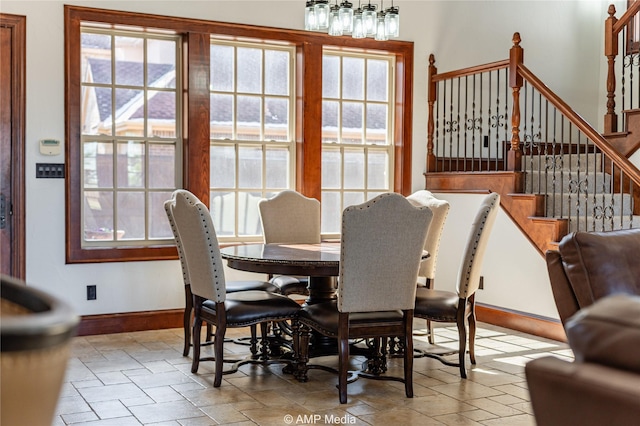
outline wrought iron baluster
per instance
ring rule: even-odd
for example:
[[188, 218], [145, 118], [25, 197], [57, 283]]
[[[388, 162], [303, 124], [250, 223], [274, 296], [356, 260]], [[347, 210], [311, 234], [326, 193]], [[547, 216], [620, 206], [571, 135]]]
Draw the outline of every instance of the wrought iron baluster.
[[468, 118], [468, 76], [465, 76], [465, 82], [464, 87], [465, 85], [464, 120], [464, 163], [463, 167], [465, 172], [467, 171], [467, 159], [468, 159], [467, 155], [468, 133], [467, 125], [466, 125]]
[[[538, 132], [537, 137], [538, 141], [537, 148], [536, 147], [537, 152], [539, 168], [541, 163], [540, 158], [541, 157], [543, 148], [542, 145], [544, 143], [546, 149], [546, 138], [543, 143], [542, 137], [542, 123], [543, 119], [542, 106], [543, 102], [542, 95], [539, 91], [538, 93]], [[532, 94], [536, 90], [532, 85]], [[536, 140], [533, 135], [532, 137], [532, 142]], [[538, 175], [540, 179], [540, 172]], [[545, 127], [546, 129], [546, 122]]]
[[453, 81], [450, 85], [449, 100], [449, 120], [446, 124], [446, 132], [449, 133], [449, 166], [448, 171], [452, 171], [453, 145], [453, 124], [454, 126], [453, 119]]
[[[601, 166], [599, 171], [597, 171], [597, 165], [596, 160], [598, 156], [594, 145], [594, 172], [596, 175], [595, 177], [594, 188], [597, 184], [597, 175], [598, 173], [602, 175], [601, 204], [602, 205], [598, 206], [596, 201], [597, 197], [595, 189], [593, 195], [593, 213], [594, 228], [596, 220], [601, 219], [602, 221], [602, 230], [606, 229], [605, 228], [606, 196], [606, 175], [604, 167], [604, 164]], [[596, 213], [598, 212], [598, 208], [600, 209], [599, 216]]]
[[475, 161], [476, 139], [476, 74], [474, 74], [472, 81], [472, 116], [470, 124], [471, 129], [472, 133], [472, 148], [471, 171], [475, 171]]
[[[568, 172], [568, 189], [567, 200], [568, 214], [569, 226], [572, 222], [572, 201], [573, 193], [571, 189], [572, 179], [572, 175], [574, 168], [574, 164], [572, 158], [572, 152], [574, 148], [573, 137], [574, 133], [572, 123], [570, 123], [569, 143], [568, 154], [568, 165], [569, 163]], [[578, 217], [578, 213], [576, 210], [576, 222]]]
[[[488, 96], [489, 94], [488, 105], [489, 129], [488, 130], [488, 139], [491, 139], [491, 127], [493, 127], [492, 118], [492, 108], [491, 110], [492, 104], [492, 72], [489, 72], [488, 85], [489, 85]], [[487, 161], [486, 170], [490, 170], [491, 145], [490, 140], [487, 147]]]
[[434, 127], [435, 125], [434, 134], [435, 132], [434, 139], [434, 154], [436, 158], [436, 171], [441, 171], [438, 165], [439, 160], [440, 156], [439, 149], [440, 144], [439, 139], [440, 110], [440, 105], [441, 107], [442, 102], [440, 98], [441, 90], [439, 90], [441, 82], [437, 82], [436, 85], [436, 97], [435, 95], [436, 101], [435, 110], [436, 110], [435, 114]]
[[509, 120], [508, 109], [510, 96], [509, 95], [509, 69], [505, 67], [504, 71], [505, 75], [504, 82], [504, 94], [505, 98], [504, 111], [505, 122], [504, 131], [504, 136], [502, 152], [503, 158], [503, 166], [501, 170], [506, 170], [506, 151], [510, 149], [510, 138], [508, 134], [509, 130], [509, 125], [508, 127]]
[[[560, 156], [561, 160], [560, 179], [560, 216], [561, 218], [565, 216], [565, 199], [564, 195], [565, 185], [565, 171], [564, 154], [567, 150], [565, 143], [567, 137], [565, 131], [565, 120], [564, 115], [562, 119], [561, 142], [561, 151], [562, 155]], [[569, 120], [568, 125], [568, 131], [569, 137], [568, 150], [571, 151], [571, 138], [572, 124]], [[571, 168], [572, 166], [571, 162], [569, 162], [568, 167]]]
[[[495, 169], [497, 169], [498, 152], [499, 152], [498, 146], [499, 142], [499, 120], [500, 114], [499, 116], [500, 110], [500, 72], [498, 69], [496, 72], [496, 103], [495, 130], [495, 141], [496, 145], [495, 160]], [[489, 170], [491, 168], [489, 164]]]
[[[547, 162], [547, 166], [545, 168], [545, 193], [547, 200], [552, 199], [551, 203], [552, 207], [551, 214], [555, 215], [556, 178], [556, 156], [558, 153], [557, 140], [556, 136], [557, 132], [557, 110], [554, 106], [552, 115], [553, 125], [553, 135], [551, 147], [551, 155], [546, 158]], [[549, 170], [551, 173], [551, 197], [549, 197]]]
[[629, 201], [630, 205], [629, 212], [629, 228], [633, 228], [635, 224], [634, 223], [635, 198], [634, 193], [635, 184], [630, 178], [630, 188]]
[[461, 78], [457, 78], [457, 105], [456, 128], [456, 171], [460, 171], [460, 164], [459, 166], [460, 158], [460, 119], [461, 97], [460, 93], [461, 89]]
[[[480, 134], [484, 140], [483, 119], [483, 97], [484, 93], [483, 88], [484, 75], [487, 73], [480, 73], [480, 97], [479, 101], [480, 106], [479, 110], [480, 122]], [[483, 170], [482, 169], [483, 156], [483, 150], [484, 144], [481, 144], [479, 151], [479, 171]]]

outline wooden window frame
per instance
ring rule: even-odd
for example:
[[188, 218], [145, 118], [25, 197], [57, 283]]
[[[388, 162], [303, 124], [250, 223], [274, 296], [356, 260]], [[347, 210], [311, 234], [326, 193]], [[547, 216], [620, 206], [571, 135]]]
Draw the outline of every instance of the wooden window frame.
[[123, 26], [171, 31], [183, 36], [183, 86], [181, 90], [183, 98], [183, 186], [209, 205], [209, 155], [210, 133], [209, 118], [210, 38], [212, 34], [242, 39], [282, 41], [296, 45], [296, 106], [295, 125], [296, 161], [295, 189], [308, 196], [321, 200], [321, 178], [322, 62], [323, 46], [345, 49], [393, 53], [396, 58], [394, 136], [394, 191], [406, 195], [411, 191], [412, 120], [413, 106], [413, 42], [399, 41], [380, 41], [347, 37], [333, 37], [325, 34], [303, 31], [109, 10], [65, 5], [65, 131], [66, 187], [65, 250], [67, 263], [116, 262], [177, 259], [177, 254], [174, 245], [135, 247], [82, 248], [82, 234], [81, 213], [82, 203], [80, 137], [80, 26], [83, 21], [116, 27]]

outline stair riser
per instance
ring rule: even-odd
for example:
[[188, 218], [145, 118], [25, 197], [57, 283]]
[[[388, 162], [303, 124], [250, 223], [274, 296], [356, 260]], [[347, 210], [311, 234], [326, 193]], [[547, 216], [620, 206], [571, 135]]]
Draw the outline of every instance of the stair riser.
[[599, 232], [623, 229], [636, 228], [640, 227], [640, 216], [632, 216], [634, 217], [625, 216], [621, 218], [620, 216], [615, 216], [612, 220], [606, 219], [603, 221], [602, 219], [586, 218], [582, 217], [582, 218], [571, 217], [569, 223], [569, 232], [583, 231], [592, 232]]
[[615, 216], [632, 214], [633, 209], [632, 198], [629, 194], [597, 194], [586, 197], [582, 195], [578, 197], [574, 194], [557, 194], [548, 196], [546, 201], [547, 217], [554, 217], [584, 215], [593, 215], [595, 206], [597, 209], [594, 214], [599, 214], [604, 211]]
[[545, 171], [548, 165], [550, 170], [555, 167], [556, 171], [563, 170], [567, 171], [571, 169], [577, 170], [579, 168], [585, 171], [602, 170], [602, 156], [599, 154], [573, 154], [571, 155], [565, 154], [561, 156], [544, 156], [546, 155], [523, 156], [522, 161], [522, 169], [525, 171]]
[[[561, 192], [565, 194], [576, 192], [575, 188], [576, 184], [571, 182], [577, 180], [577, 174], [571, 174], [572, 179], [569, 178], [569, 174], [554, 173], [547, 173], [534, 171], [526, 173], [524, 191], [528, 193], [542, 193], [551, 194], [555, 193], [560, 194]], [[611, 175], [600, 173], [596, 175], [588, 175], [581, 174], [579, 186], [582, 192], [586, 191], [590, 195], [594, 193], [609, 193], [611, 184]]]

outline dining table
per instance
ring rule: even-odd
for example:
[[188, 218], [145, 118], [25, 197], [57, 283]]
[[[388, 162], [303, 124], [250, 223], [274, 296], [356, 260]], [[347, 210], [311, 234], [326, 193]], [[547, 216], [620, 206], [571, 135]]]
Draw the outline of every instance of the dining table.
[[220, 250], [222, 259], [226, 259], [229, 267], [237, 270], [274, 275], [284, 275], [305, 276], [309, 277], [308, 289], [310, 294], [304, 303], [311, 305], [336, 299], [337, 278], [339, 274], [340, 254], [340, 241], [311, 244], [244, 244], [224, 247]]
[[[309, 294], [304, 303], [308, 305], [336, 300], [337, 278], [339, 274], [340, 256], [340, 241], [334, 241], [310, 244], [292, 244], [272, 243], [246, 244], [223, 247], [220, 251], [222, 258], [227, 260], [228, 267], [238, 270], [275, 275], [283, 275], [304, 276], [308, 277], [308, 286]], [[318, 333], [312, 332], [310, 353], [311, 357], [337, 354], [337, 340]]]
[[[220, 249], [221, 257], [226, 260], [229, 267], [237, 270], [274, 275], [292, 275], [309, 277], [308, 284], [309, 295], [304, 303], [309, 305], [331, 301], [336, 299], [337, 280], [340, 270], [340, 241], [325, 241], [320, 243], [310, 244], [256, 243], [227, 246]], [[319, 333], [312, 333], [312, 346], [309, 352], [310, 357], [337, 354], [337, 340], [324, 336]], [[368, 357], [370, 348], [363, 350], [355, 350], [351, 353], [362, 353]], [[423, 260], [429, 257], [429, 253], [424, 251], [422, 256]], [[387, 363], [383, 360], [373, 362], [376, 364]], [[373, 370], [381, 370], [385, 367], [377, 367]]]

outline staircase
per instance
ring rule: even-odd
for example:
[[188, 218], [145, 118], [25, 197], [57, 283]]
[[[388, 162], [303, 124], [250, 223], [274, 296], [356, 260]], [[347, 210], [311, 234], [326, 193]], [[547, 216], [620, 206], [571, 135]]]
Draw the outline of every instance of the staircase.
[[[610, 162], [603, 153], [593, 146], [581, 148], [564, 144], [560, 153], [557, 144], [555, 148], [539, 144], [540, 152], [530, 149], [521, 157], [521, 171], [435, 172], [426, 174], [426, 189], [438, 191], [491, 191], [500, 193], [502, 197], [501, 203], [505, 211], [519, 227], [541, 254], [557, 248], [557, 243], [569, 232], [581, 231], [594, 232], [640, 227], [640, 217], [638, 213], [640, 189], [636, 187], [635, 192], [627, 188], [620, 188], [620, 178], [612, 177]], [[574, 151], [591, 151], [578, 153]], [[615, 168], [614, 173], [620, 174]]]
[[612, 176], [604, 171], [602, 153], [589, 153], [587, 154], [564, 154], [553, 156], [552, 165], [540, 164], [542, 157], [523, 158], [522, 170], [526, 170], [524, 180], [525, 193], [543, 196], [545, 205], [543, 216], [549, 218], [567, 218], [568, 222], [567, 231], [607, 231], [632, 228], [634, 223], [640, 225], [640, 216], [634, 214], [634, 200], [632, 194], [621, 192], [614, 193]]
[[503, 210], [510, 216], [541, 254], [555, 247], [565, 234], [576, 231], [594, 232], [640, 227], [640, 171], [626, 158], [640, 147], [640, 110], [624, 111], [621, 132], [609, 132], [606, 139], [570, 107], [532, 72], [524, 66], [520, 37], [516, 32], [508, 60], [438, 74], [434, 56], [430, 56], [429, 79], [429, 110], [427, 146], [426, 189], [445, 192], [466, 191], [491, 191], [500, 193]]

